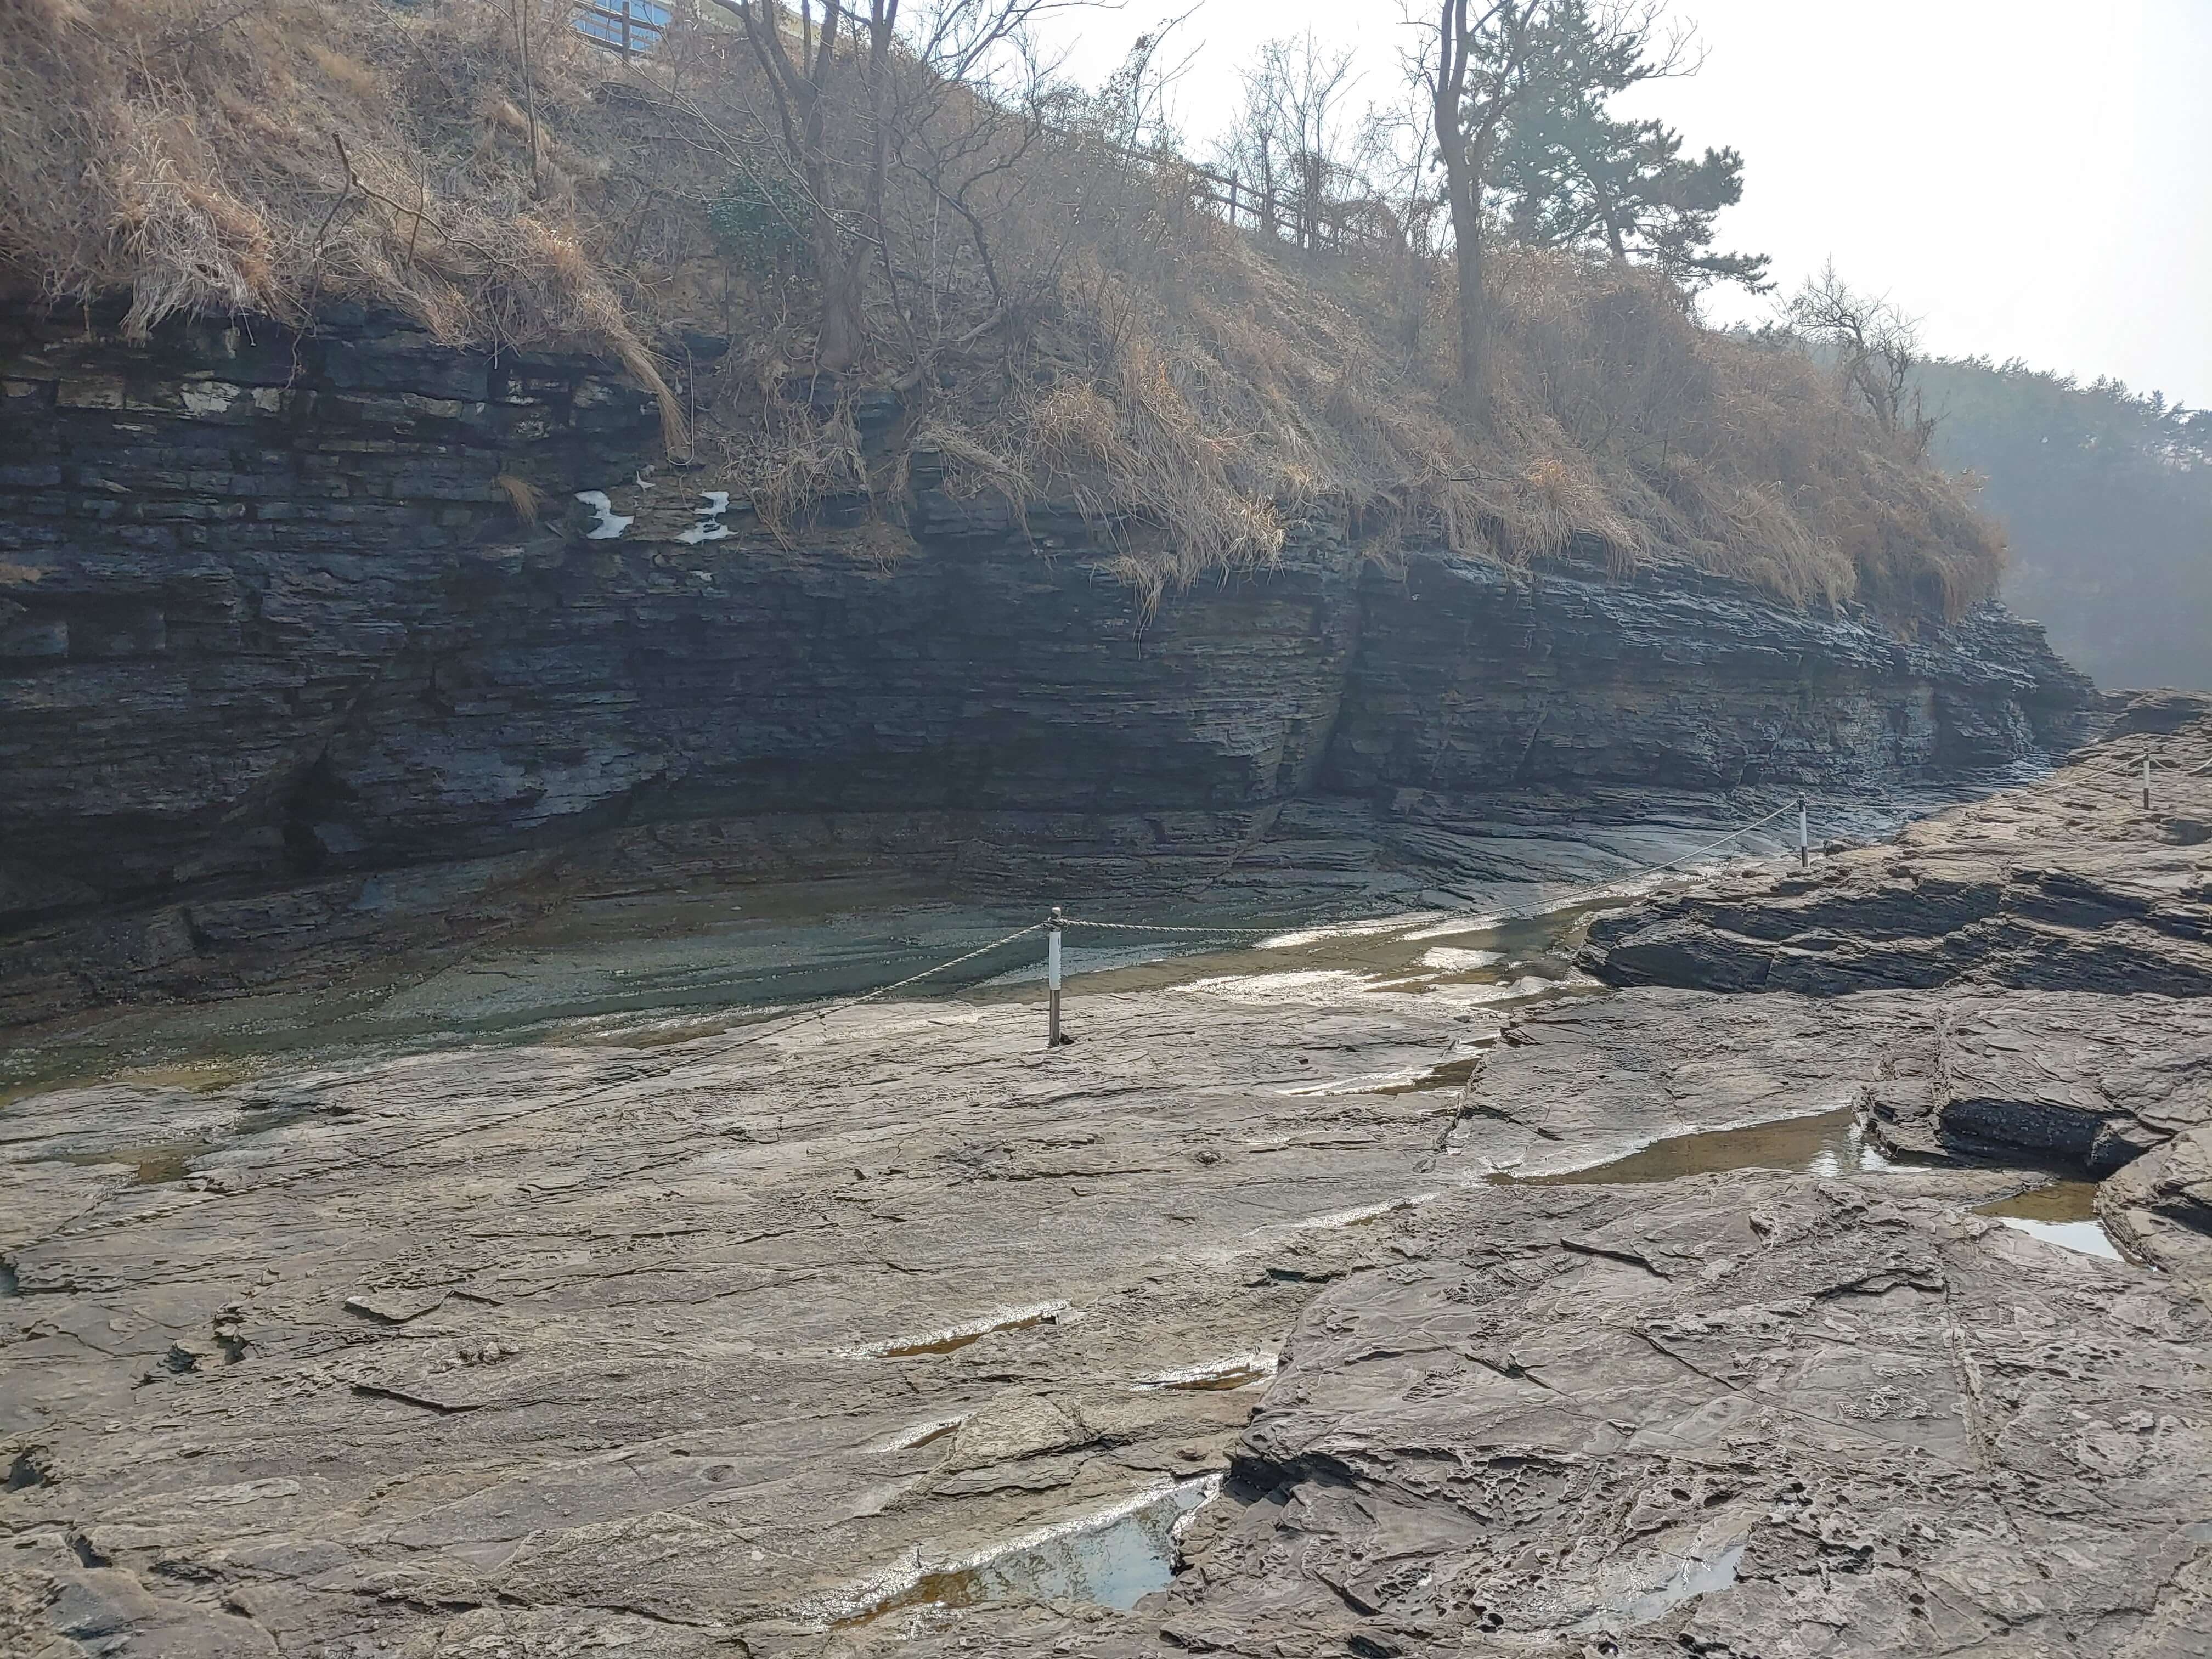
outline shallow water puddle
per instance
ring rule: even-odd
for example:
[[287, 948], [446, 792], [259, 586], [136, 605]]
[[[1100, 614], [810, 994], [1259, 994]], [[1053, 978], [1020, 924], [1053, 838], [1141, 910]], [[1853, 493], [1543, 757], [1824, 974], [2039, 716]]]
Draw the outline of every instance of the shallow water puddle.
[[[1690, 1176], [1755, 1168], [1796, 1170], [1827, 1177], [1897, 1165], [1869, 1141], [1852, 1109], [1719, 1130], [1693, 1133], [1659, 1140], [1634, 1152], [1607, 1163], [1566, 1172], [1523, 1178], [1528, 1184], [1628, 1184], [1670, 1181]], [[1502, 1174], [1493, 1179], [1510, 1182], [1517, 1178]]]
[[1136, 1388], [1174, 1391], [1230, 1391], [1273, 1377], [1278, 1362], [1273, 1354], [1253, 1352], [1163, 1373], [1139, 1381]]
[[1738, 1540], [1709, 1559], [1686, 1558], [1668, 1579], [1614, 1607], [1604, 1609], [1582, 1621], [1582, 1629], [1616, 1628], [1634, 1629], [1654, 1621], [1675, 1607], [1692, 1598], [1732, 1588], [1747, 1545]]
[[907, 1339], [896, 1339], [865, 1348], [862, 1352], [874, 1358], [902, 1358], [950, 1353], [998, 1332], [1028, 1328], [1047, 1323], [1055, 1323], [1073, 1310], [1070, 1303], [1056, 1301], [1006, 1311]]
[[[1903, 1167], [1902, 1161], [1887, 1157], [1871, 1141], [1850, 1108], [1817, 1115], [1668, 1138], [1608, 1163], [1566, 1172], [1528, 1177], [1499, 1174], [1492, 1181], [1530, 1184], [1605, 1185], [1666, 1182], [1692, 1176], [1753, 1168], [1793, 1170], [1825, 1177]], [[2094, 1208], [2094, 1182], [2058, 1180], [1978, 1207], [1974, 1212], [2064, 1249], [2115, 1261], [2127, 1261], [2106, 1232]]]
[[2116, 1261], [2127, 1260], [2106, 1232], [2094, 1207], [2095, 1182], [2061, 1179], [1980, 1207], [1975, 1212], [2050, 1243], [2089, 1255]]
[[161, 1185], [182, 1181], [192, 1174], [192, 1161], [215, 1149], [211, 1142], [196, 1141], [153, 1143], [59, 1155], [58, 1160], [81, 1167], [125, 1166], [135, 1169], [131, 1186]]
[[[1073, 928], [1066, 934], [1066, 972], [1082, 985], [1071, 994], [1162, 990], [1250, 1005], [1343, 1003], [1376, 992], [1431, 995], [1471, 1007], [1599, 991], [1597, 983], [1573, 971], [1571, 960], [1591, 916], [1623, 901], [1611, 896], [1526, 916], [1415, 911], [1392, 916], [1285, 931], [1250, 943], [1163, 941], [1143, 945]], [[1042, 975], [1042, 964], [1025, 964], [994, 977], [985, 994], [1027, 994]]]
[[1105, 1513], [1072, 1522], [956, 1565], [921, 1574], [902, 1588], [833, 1620], [832, 1629], [852, 1628], [903, 1610], [962, 1608], [1002, 1601], [1085, 1601], [1121, 1610], [1172, 1581], [1181, 1531], [1190, 1516], [1218, 1491], [1219, 1476], [1210, 1476], [1149, 1493]]

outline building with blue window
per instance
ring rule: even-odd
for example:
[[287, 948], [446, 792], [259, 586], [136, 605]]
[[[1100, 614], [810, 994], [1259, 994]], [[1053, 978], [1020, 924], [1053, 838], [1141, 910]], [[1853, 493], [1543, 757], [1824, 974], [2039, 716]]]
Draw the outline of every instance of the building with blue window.
[[671, 6], [651, 0], [588, 0], [578, 8], [575, 25], [594, 41], [628, 56], [649, 51], [658, 43], [672, 16]]

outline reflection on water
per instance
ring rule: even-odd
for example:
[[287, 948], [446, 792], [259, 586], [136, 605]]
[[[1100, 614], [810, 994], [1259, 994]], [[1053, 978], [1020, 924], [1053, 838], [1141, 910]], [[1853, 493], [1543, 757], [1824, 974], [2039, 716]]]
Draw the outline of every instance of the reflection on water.
[[907, 1358], [950, 1353], [998, 1332], [1030, 1328], [1046, 1323], [1054, 1323], [1070, 1311], [1070, 1304], [1062, 1299], [1006, 1311], [913, 1338], [896, 1339], [864, 1351], [877, 1358]]
[[[490, 1041], [652, 1048], [722, 1032], [739, 1022], [862, 993], [940, 963], [1037, 920], [1036, 908], [923, 896], [907, 887], [855, 883], [578, 903], [543, 923], [472, 947], [461, 960], [432, 967], [382, 963], [324, 992], [266, 992], [197, 1005], [122, 1008], [0, 1050], [0, 1104], [74, 1082], [112, 1081], [202, 1091], [247, 1082], [283, 1054], [386, 1054]], [[1582, 893], [1559, 909], [1523, 916], [1431, 910], [1261, 934], [1243, 933], [1267, 920], [1246, 906], [1162, 897], [1154, 908], [1182, 927], [1202, 927], [1218, 918], [1224, 932], [1163, 935], [1072, 929], [1066, 935], [1066, 973], [1086, 992], [1187, 989], [1191, 994], [1264, 1002], [1331, 1001], [1382, 991], [1445, 996], [1469, 1006], [1519, 1004], [1596, 988], [1569, 967], [1589, 915], [1620, 901]], [[955, 995], [985, 1003], [1034, 999], [1042, 992], [1044, 939], [1034, 933], [898, 994], [902, 1000]]]
[[[911, 877], [872, 873], [799, 882], [568, 893], [527, 924], [459, 945], [404, 948], [315, 988], [255, 991], [202, 1003], [105, 1009], [0, 1044], [0, 1103], [74, 1081], [118, 1080], [126, 1068], [183, 1065], [198, 1073], [185, 1086], [219, 1085], [221, 1067], [241, 1082], [270, 1057], [307, 1051], [386, 1054], [486, 1040], [647, 1046], [727, 1028], [736, 1019], [879, 988], [1040, 920], [1055, 900], [1096, 921], [1224, 928], [1219, 936], [1071, 930], [1069, 971], [1138, 988], [1200, 977], [1270, 974], [1288, 967], [1344, 970], [1381, 989], [1457, 992], [1471, 1004], [1577, 993], [1565, 963], [1588, 916], [1699, 871], [1780, 853], [1787, 838], [1777, 824], [1717, 844], [1716, 836], [1773, 803], [1762, 793], [1731, 798], [1645, 791], [1578, 803], [1544, 795], [1487, 818], [1437, 820], [1449, 854], [1432, 872], [1427, 829], [1401, 848], [1387, 834], [1349, 868], [1334, 841], [1315, 843], [1320, 863], [1304, 865], [1298, 836], [1256, 848], [1199, 891], [1161, 892], [1117, 908], [1110, 895], [989, 892], [957, 898]], [[946, 994], [1034, 994], [1042, 969], [1042, 941], [1033, 934], [900, 996]], [[1943, 788], [1862, 799], [1821, 828], [1856, 839], [1889, 836], [1906, 819], [1970, 792]], [[1260, 949], [1244, 948], [1255, 927], [1276, 929]]]
[[83, 1167], [123, 1166], [134, 1168], [132, 1185], [156, 1185], [181, 1181], [191, 1173], [191, 1161], [212, 1149], [209, 1143], [197, 1140], [189, 1142], [156, 1143], [60, 1154], [59, 1161]]
[[[1692, 1176], [1752, 1168], [1799, 1171], [1826, 1178], [1899, 1166], [1902, 1161], [1884, 1155], [1863, 1132], [1854, 1112], [1847, 1109], [1826, 1114], [1737, 1128], [1688, 1134], [1660, 1141], [1613, 1162], [1561, 1174], [1522, 1178], [1525, 1184], [1608, 1185], [1665, 1182]], [[1975, 1212], [2060, 1247], [2112, 1261], [2125, 1261], [2099, 1221], [2094, 1206], [2095, 1182], [2075, 1180], [2057, 1180], [1978, 1208]], [[1503, 1173], [1490, 1177], [1494, 1182], [1512, 1182], [1517, 1178]]]
[[1218, 1475], [1179, 1485], [1100, 1520], [1065, 1528], [1030, 1543], [949, 1570], [925, 1574], [908, 1587], [836, 1621], [839, 1628], [864, 1624], [902, 1609], [972, 1607], [981, 1603], [1012, 1600], [1085, 1601], [1123, 1610], [1171, 1582], [1178, 1553], [1177, 1540], [1185, 1520], [1218, 1490]]
[[1272, 1377], [1278, 1368], [1274, 1354], [1254, 1352], [1169, 1371], [1139, 1380], [1135, 1388], [1177, 1391], [1232, 1391]]
[[2050, 1243], [2080, 1253], [2116, 1261], [2126, 1261], [2098, 1220], [2094, 1202], [2096, 1182], [2059, 1179], [1996, 1202], [1979, 1206], [1976, 1212]]
[[[1687, 1134], [1660, 1141], [1613, 1162], [1563, 1174], [1526, 1178], [1528, 1184], [1623, 1184], [1671, 1181], [1684, 1176], [1750, 1168], [1785, 1170], [1831, 1177], [1896, 1165], [1872, 1144], [1850, 1109], [1828, 1113], [1730, 1129]], [[1492, 1178], [1509, 1182], [1510, 1175]]]
[[1739, 1540], [1729, 1545], [1709, 1559], [1694, 1557], [1683, 1559], [1666, 1581], [1615, 1607], [1603, 1609], [1582, 1621], [1580, 1629], [1635, 1629], [1656, 1620], [1677, 1606], [1694, 1597], [1732, 1588], [1747, 1545]]
[[[1073, 928], [1066, 934], [1065, 972], [1091, 994], [1168, 991], [1249, 1005], [1331, 1003], [1383, 993], [1432, 996], [1457, 1008], [1496, 1007], [1501, 1014], [1559, 998], [1596, 994], [1603, 988], [1571, 965], [1592, 916], [1622, 902], [1611, 896], [1580, 899], [1537, 915], [1520, 916], [1429, 911], [1288, 931], [1249, 941], [1189, 939], [1151, 942]], [[1043, 973], [1041, 963], [1024, 963], [996, 976], [973, 995], [985, 1000], [1030, 995]]]

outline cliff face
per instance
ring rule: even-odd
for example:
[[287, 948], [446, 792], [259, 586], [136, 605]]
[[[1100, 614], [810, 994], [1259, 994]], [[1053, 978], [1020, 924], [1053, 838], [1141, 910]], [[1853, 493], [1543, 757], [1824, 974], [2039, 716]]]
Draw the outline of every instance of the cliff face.
[[1408, 784], [1446, 791], [1481, 791], [1515, 782], [1651, 783], [1711, 789], [1771, 780], [1836, 785], [2002, 764], [2071, 741], [2087, 683], [2051, 653], [2040, 629], [1993, 607], [1915, 643], [1902, 643], [1864, 618], [1817, 616], [1777, 606], [1741, 586], [1668, 570], [1617, 583], [1598, 575], [1528, 577], [1483, 562], [1426, 556], [1412, 560], [1402, 581], [1371, 574], [1363, 585], [1361, 642], [1327, 774], [1329, 787], [1354, 793]]
[[[28, 1017], [90, 999], [222, 981], [222, 954], [275, 941], [307, 951], [371, 939], [393, 911], [472, 903], [586, 836], [652, 829], [663, 848], [712, 847], [723, 872], [895, 863], [979, 878], [1087, 857], [1169, 880], [1219, 871], [1301, 794], [1476, 793], [1516, 784], [1848, 782], [2008, 761], [2070, 742], [2089, 690], [2028, 625], [1995, 611], [1906, 646], [1863, 621], [1798, 614], [1728, 585], [1656, 574], [1624, 583], [1571, 564], [1532, 576], [1430, 550], [1390, 571], [1358, 558], [1340, 522], [1304, 526], [1278, 568], [1170, 596], [1147, 618], [1073, 521], [917, 493], [911, 546], [890, 554], [833, 520], [780, 541], [675, 471], [647, 471], [655, 416], [610, 363], [453, 352], [384, 319], [337, 315], [315, 337], [200, 324], [131, 350], [81, 326], [17, 317], [0, 330], [0, 968], [14, 985], [0, 1016]], [[550, 522], [526, 525], [501, 477], [533, 487]]]

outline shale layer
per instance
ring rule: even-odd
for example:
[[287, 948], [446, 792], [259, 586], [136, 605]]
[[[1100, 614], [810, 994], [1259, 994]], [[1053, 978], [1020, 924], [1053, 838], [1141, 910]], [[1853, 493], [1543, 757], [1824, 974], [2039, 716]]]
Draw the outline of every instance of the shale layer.
[[[659, 882], [896, 867], [971, 886], [1069, 878], [1151, 885], [1217, 876], [1268, 840], [1287, 805], [1478, 798], [1510, 787], [1715, 789], [1789, 781], [1855, 786], [2014, 763], [2073, 742], [2090, 693], [2029, 625], [1994, 608], [1908, 640], [1864, 615], [1804, 613], [1664, 565], [1615, 580], [1592, 548], [1526, 573], [1428, 548], [1372, 557], [1340, 509], [1302, 522], [1277, 566], [1144, 604], [1114, 570], [1126, 534], [1052, 507], [948, 498], [926, 464], [914, 470], [898, 533], [864, 523], [860, 499], [772, 532], [745, 501], [712, 492], [713, 470], [655, 458], [656, 413], [609, 362], [451, 350], [387, 318], [339, 312], [308, 337], [264, 325], [174, 325], [148, 348], [125, 348], [88, 321], [0, 319], [0, 1019], [27, 1020], [112, 999], [215, 991], [514, 921], [568, 860], [630, 862]], [[880, 395], [854, 405], [864, 431], [881, 435], [908, 414]]]

